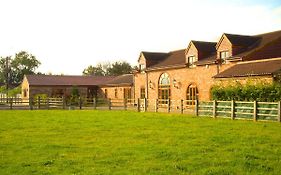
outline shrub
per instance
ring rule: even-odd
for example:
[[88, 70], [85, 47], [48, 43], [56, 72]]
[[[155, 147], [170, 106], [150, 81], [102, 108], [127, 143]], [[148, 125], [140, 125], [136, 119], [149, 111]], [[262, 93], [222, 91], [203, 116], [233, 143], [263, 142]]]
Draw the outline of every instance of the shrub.
[[227, 101], [231, 100], [242, 101], [255, 101], [253, 100], [260, 101], [280, 101], [281, 99], [281, 84], [279, 83], [275, 83], [255, 82], [247, 81], [246, 84], [242, 85], [238, 82], [234, 83], [226, 83], [225, 85], [219, 84], [214, 85], [211, 89], [211, 98], [214, 100], [223, 100]]

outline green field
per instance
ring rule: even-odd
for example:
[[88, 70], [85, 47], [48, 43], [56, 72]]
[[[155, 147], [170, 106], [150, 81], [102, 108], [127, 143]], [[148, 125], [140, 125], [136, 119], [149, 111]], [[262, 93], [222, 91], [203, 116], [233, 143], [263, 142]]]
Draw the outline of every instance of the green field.
[[206, 174], [281, 174], [281, 124], [271, 122], [233, 121], [226, 119], [215, 119], [204, 117], [196, 117], [184, 115], [128, 112], [124, 111], [54, 111], [0, 111], [0, 174], [30, 175], [53, 174], [61, 175], [84, 174]]

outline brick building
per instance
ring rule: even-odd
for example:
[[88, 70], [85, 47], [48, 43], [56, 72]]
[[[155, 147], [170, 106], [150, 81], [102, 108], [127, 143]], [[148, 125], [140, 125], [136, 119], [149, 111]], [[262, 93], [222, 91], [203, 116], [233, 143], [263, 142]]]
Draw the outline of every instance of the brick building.
[[255, 79], [273, 82], [278, 80], [280, 76], [281, 64], [281, 31], [274, 32], [251, 36], [228, 34], [223, 34], [217, 43], [213, 42], [191, 41], [186, 49], [166, 53], [148, 52], [141, 52], [138, 62], [139, 64], [139, 71], [135, 72], [134, 81], [134, 98], [164, 99], [177, 100], [182, 99], [193, 100], [197, 99], [202, 100], [210, 100], [210, 88], [218, 81], [223, 82], [231, 80], [240, 81], [244, 81], [247, 79]]
[[73, 86], [77, 87], [82, 95], [88, 97], [99, 97], [115, 99], [135, 99], [142, 98], [166, 100], [177, 100], [181, 99], [194, 101], [195, 99], [204, 100], [210, 100], [210, 90], [213, 85], [218, 82], [225, 83], [228, 81], [239, 81], [244, 82], [248, 79], [271, 82], [280, 81], [281, 61], [281, 31], [277, 31], [268, 33], [250, 36], [229, 34], [223, 33], [218, 42], [190, 41], [187, 47], [183, 49], [166, 53], [154, 52], [141, 52], [138, 60], [139, 68], [140, 69], [131, 74], [114, 77], [80, 76], [53, 76], [31, 75], [25, 76], [22, 85], [22, 97], [27, 98], [39, 93], [45, 93], [50, 96], [59, 95], [69, 95], [70, 91]]

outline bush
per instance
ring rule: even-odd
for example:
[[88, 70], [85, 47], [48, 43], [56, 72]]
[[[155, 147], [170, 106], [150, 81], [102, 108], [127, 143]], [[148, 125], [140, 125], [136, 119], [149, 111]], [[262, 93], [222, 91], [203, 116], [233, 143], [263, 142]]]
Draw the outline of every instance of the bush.
[[49, 97], [48, 96], [47, 94], [37, 94], [33, 97], [34, 99], [35, 100], [36, 100], [40, 97], [41, 100], [45, 100]]
[[214, 85], [211, 89], [211, 98], [214, 100], [222, 100], [227, 101], [231, 100], [242, 101], [269, 101], [271, 102], [276, 101], [280, 101], [281, 99], [281, 84], [279, 83], [272, 83], [258, 82], [254, 82], [248, 81], [246, 84], [242, 85], [238, 82], [234, 83], [226, 83], [226, 85], [218, 84]]

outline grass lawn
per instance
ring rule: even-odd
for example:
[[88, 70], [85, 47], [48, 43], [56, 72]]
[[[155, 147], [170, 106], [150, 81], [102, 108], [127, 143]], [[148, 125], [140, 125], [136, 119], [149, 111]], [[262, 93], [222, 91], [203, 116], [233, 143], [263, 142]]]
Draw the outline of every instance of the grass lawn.
[[127, 112], [122, 111], [49, 111], [0, 111], [0, 174], [31, 175], [52, 174], [65, 175], [77, 174], [206, 174], [281, 174], [281, 123], [270, 123], [221, 119], [216, 119], [183, 115]]

